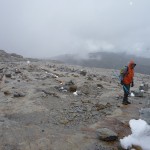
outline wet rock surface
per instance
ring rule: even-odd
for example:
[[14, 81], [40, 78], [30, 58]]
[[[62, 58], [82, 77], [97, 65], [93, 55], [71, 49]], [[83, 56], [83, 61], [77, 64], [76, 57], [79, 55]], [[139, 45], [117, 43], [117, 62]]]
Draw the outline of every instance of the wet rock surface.
[[[55, 62], [41, 61], [37, 62], [16, 62], [4, 63], [0, 65], [0, 73], [2, 76], [0, 83], [0, 149], [31, 150], [49, 149], [54, 150], [100, 150], [116, 150], [120, 147], [118, 139], [128, 135], [130, 131], [128, 124], [129, 120], [134, 118], [135, 119], [140, 117], [148, 120], [149, 113], [148, 102], [150, 93], [149, 90], [143, 93], [143, 97], [128, 97], [131, 104], [126, 106], [122, 105], [122, 100], [123, 94], [122, 87], [118, 83], [118, 79], [114, 78], [112, 74], [112, 70], [92, 68], [85, 68], [78, 66], [71, 66]], [[140, 84], [144, 82], [149, 84], [149, 77], [141, 74], [136, 74], [135, 79], [137, 85], [132, 89], [136, 91], [136, 90]], [[139, 109], [144, 108], [140, 116], [139, 113]]]
[[144, 120], [150, 125], [150, 108], [142, 108], [140, 111], [140, 118]]

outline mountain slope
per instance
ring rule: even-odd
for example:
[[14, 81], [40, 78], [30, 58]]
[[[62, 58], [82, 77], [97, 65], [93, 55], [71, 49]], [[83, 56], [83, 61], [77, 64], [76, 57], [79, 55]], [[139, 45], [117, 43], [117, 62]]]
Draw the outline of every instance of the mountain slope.
[[125, 53], [118, 53], [100, 52], [97, 52], [93, 53], [89, 53], [87, 58], [79, 58], [79, 56], [77, 55], [65, 55], [57, 57], [56, 58], [66, 63], [71, 64], [82, 65], [80, 66], [91, 67], [103, 68], [110, 69], [120, 69], [122, 66], [127, 65], [130, 60], [133, 59], [137, 65], [135, 69], [136, 72], [146, 74], [150, 74], [150, 59], [147, 58], [137, 57], [133, 55], [129, 55]]

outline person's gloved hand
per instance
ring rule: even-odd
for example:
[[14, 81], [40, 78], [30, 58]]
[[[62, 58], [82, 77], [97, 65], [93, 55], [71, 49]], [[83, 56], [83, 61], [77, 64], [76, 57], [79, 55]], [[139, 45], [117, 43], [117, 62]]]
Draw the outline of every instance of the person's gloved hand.
[[134, 82], [132, 82], [131, 85], [132, 88], [134, 86]]
[[124, 83], [122, 79], [120, 83], [122, 86]]

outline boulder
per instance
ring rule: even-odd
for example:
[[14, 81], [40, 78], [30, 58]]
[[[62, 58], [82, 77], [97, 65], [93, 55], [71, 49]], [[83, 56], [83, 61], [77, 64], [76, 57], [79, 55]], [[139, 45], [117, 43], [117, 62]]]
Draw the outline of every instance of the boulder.
[[80, 73], [80, 75], [86, 76], [87, 72], [86, 70], [81, 70]]
[[132, 145], [132, 149], [137, 150], [142, 150], [142, 148], [141, 147], [136, 145]]
[[148, 91], [149, 87], [148, 84], [141, 84], [139, 87], [140, 92], [141, 90]]
[[77, 90], [77, 86], [76, 85], [73, 85], [69, 86], [69, 91], [72, 92], [76, 92]]
[[25, 97], [25, 93], [20, 92], [16, 92], [12, 95], [15, 97]]
[[86, 95], [90, 94], [90, 88], [88, 84], [84, 84], [81, 88], [81, 92]]
[[96, 133], [98, 137], [99, 140], [100, 138], [100, 140], [108, 142], [115, 141], [119, 138], [118, 137], [117, 133], [116, 133], [113, 131], [107, 128], [99, 128], [101, 129], [97, 129], [96, 132]]
[[136, 97], [143, 97], [144, 95], [144, 93], [140, 91], [131, 91], [134, 95]]
[[11, 76], [12, 76], [10, 72], [6, 72], [8, 73], [5, 73], [5, 75], [7, 78], [11, 78]]
[[97, 111], [98, 111], [102, 110], [111, 106], [110, 103], [102, 104], [104, 103], [98, 103], [96, 104], [95, 105]]
[[20, 69], [15, 69], [15, 73], [17, 74], [21, 73]]
[[99, 88], [103, 88], [103, 85], [101, 84], [97, 84], [98, 89]]
[[11, 87], [5, 87], [1, 90], [4, 94], [5, 95], [9, 95], [13, 93]]
[[3, 73], [4, 68], [0, 68], [0, 73]]

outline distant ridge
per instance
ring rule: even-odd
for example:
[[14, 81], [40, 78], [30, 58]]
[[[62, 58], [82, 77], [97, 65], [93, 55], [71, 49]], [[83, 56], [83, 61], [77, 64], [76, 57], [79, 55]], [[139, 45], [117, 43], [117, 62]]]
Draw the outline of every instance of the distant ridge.
[[24, 60], [23, 56], [19, 55], [15, 53], [8, 53], [3, 50], [0, 50], [0, 62], [7, 62], [12, 61], [10, 62], [19, 61], [23, 61]]
[[105, 52], [93, 52], [88, 54], [87, 58], [79, 58], [79, 56], [77, 55], [70, 55], [68, 54], [56, 57], [55, 59], [57, 59], [64, 62], [65, 63], [79, 65], [87, 67], [95, 67], [99, 68], [114, 69], [119, 69], [123, 66], [128, 64], [128, 63], [132, 58], [136, 63], [137, 65], [135, 69], [136, 72], [144, 74], [150, 74], [150, 60], [149, 58], [137, 57], [133, 55], [130, 55], [125, 53], [121, 53]]
[[31, 61], [39, 61], [39, 59], [28, 58], [24, 58], [24, 57], [15, 53], [8, 53], [4, 50], [0, 50], [0, 62], [17, 62], [30, 60]]

